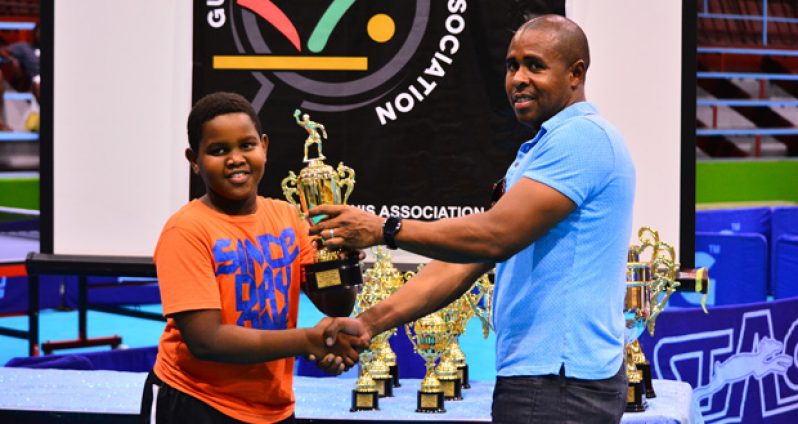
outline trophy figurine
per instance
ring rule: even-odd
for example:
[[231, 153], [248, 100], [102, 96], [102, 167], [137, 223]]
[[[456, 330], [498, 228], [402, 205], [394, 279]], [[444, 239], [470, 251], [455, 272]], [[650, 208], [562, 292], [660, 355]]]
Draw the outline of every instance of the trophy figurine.
[[356, 388], [352, 390], [352, 396], [350, 412], [373, 410], [379, 410], [378, 395], [378, 390], [375, 382], [370, 375], [368, 371], [369, 363], [372, 361], [373, 353], [367, 349], [360, 353], [360, 374], [356, 382]]
[[[299, 209], [300, 216], [304, 219], [310, 209], [323, 204], [346, 204], [355, 184], [355, 172], [341, 162], [336, 170], [323, 162], [324, 157], [321, 153], [322, 141], [319, 131], [327, 138], [326, 130], [323, 125], [310, 120], [308, 115], [304, 114], [302, 120], [298, 119], [301, 111], [297, 110], [293, 113], [298, 124], [308, 132], [308, 137], [305, 142], [305, 152], [304, 163], [309, 164], [297, 175], [291, 170], [288, 176], [282, 180], [281, 186], [287, 201]], [[302, 270], [308, 290], [314, 292], [327, 289], [356, 286], [362, 283], [359, 259], [355, 254], [344, 259], [339, 251], [322, 247], [316, 254], [314, 263], [303, 266]], [[315, 144], [318, 150], [318, 156], [310, 158], [308, 149]], [[314, 224], [325, 218], [323, 214], [313, 218]]]
[[417, 353], [425, 360], [426, 374], [417, 393], [417, 407], [416, 412], [425, 413], [439, 413], [446, 412], [444, 405], [444, 393], [441, 383], [435, 375], [434, 368], [436, 360], [444, 353], [449, 341], [448, 332], [443, 318], [437, 312], [418, 319], [412, 323], [404, 324], [407, 334]]

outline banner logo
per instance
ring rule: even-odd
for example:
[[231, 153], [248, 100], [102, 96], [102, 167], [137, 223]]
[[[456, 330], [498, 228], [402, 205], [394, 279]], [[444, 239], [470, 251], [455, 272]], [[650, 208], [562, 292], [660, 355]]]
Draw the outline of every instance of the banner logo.
[[[775, 335], [770, 308], [743, 313], [738, 329], [730, 327], [678, 336], [664, 337], [656, 342], [653, 352], [653, 365], [659, 378], [671, 378], [688, 382], [695, 388], [694, 394], [706, 423], [740, 423], [745, 415], [758, 415], [762, 418], [772, 417], [798, 410], [798, 319], [794, 320], [785, 334]], [[748, 385], [756, 385], [753, 389], [759, 392], [759, 411], [746, 411], [747, 399], [751, 391]]]
[[460, 46], [460, 35], [466, 27], [466, 0], [450, 0], [446, 2], [433, 2], [429, 0], [387, 0], [376, 3], [362, 0], [305, 1], [249, 0], [230, 1], [225, 9], [223, 0], [208, 0], [207, 25], [214, 30], [231, 30], [237, 51], [213, 53], [212, 66], [214, 70], [249, 70], [261, 86], [252, 103], [259, 111], [276, 87], [290, 87], [302, 97], [299, 108], [311, 111], [341, 112], [368, 107], [372, 109], [374, 117], [382, 126], [396, 120], [432, 95], [454, 61]]

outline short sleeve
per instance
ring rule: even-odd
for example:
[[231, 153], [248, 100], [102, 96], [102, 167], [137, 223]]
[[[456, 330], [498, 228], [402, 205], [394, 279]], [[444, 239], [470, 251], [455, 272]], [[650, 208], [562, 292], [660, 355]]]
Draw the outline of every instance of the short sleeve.
[[190, 310], [209, 309], [221, 309], [221, 303], [219, 290], [212, 261], [212, 255], [208, 246], [198, 237], [183, 229], [177, 227], [173, 227], [163, 232], [157, 245], [154, 257], [163, 308], [163, 312], [165, 316], [179, 312]]
[[578, 206], [606, 181], [613, 169], [614, 157], [610, 140], [604, 130], [588, 119], [580, 117], [552, 130], [531, 152], [532, 157], [523, 173], [523, 176], [547, 185], [567, 196]]

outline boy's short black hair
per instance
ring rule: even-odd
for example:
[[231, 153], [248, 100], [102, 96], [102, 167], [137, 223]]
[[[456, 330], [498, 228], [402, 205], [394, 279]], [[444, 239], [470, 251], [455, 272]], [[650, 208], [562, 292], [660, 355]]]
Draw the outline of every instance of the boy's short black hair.
[[190, 147], [193, 151], [197, 152], [201, 140], [203, 124], [211, 120], [220, 115], [231, 113], [246, 113], [252, 121], [259, 135], [263, 133], [261, 123], [251, 104], [242, 96], [238, 94], [229, 92], [217, 92], [206, 95], [195, 103], [188, 117], [187, 126], [188, 138]]

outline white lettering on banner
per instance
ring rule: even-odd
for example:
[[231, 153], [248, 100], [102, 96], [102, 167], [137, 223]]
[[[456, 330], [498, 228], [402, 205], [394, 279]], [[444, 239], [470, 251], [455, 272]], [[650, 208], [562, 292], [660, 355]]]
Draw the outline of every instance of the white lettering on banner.
[[206, 5], [213, 8], [208, 12], [207, 17], [207, 21], [210, 26], [217, 29], [222, 27], [226, 22], [226, 17], [225, 12], [223, 8], [224, 0], [206, 0]]
[[457, 37], [465, 28], [466, 24], [465, 20], [460, 14], [466, 11], [466, 0], [452, 0], [447, 3], [450, 14], [444, 22], [444, 26], [447, 32], [440, 40], [438, 44], [439, 51], [435, 52], [430, 60], [430, 65], [415, 80], [406, 90], [397, 94], [392, 101], [387, 101], [383, 105], [375, 107], [375, 111], [380, 122], [384, 127], [389, 121], [394, 121], [398, 118], [397, 113], [407, 113], [413, 110], [417, 103], [421, 102], [429, 96], [437, 86], [437, 82], [428, 80], [424, 75], [436, 78], [444, 78], [446, 71], [441, 64], [451, 65], [453, 61], [451, 55], [456, 54], [461, 44]]
[[427, 205], [423, 206], [419, 205], [382, 205], [378, 206], [369, 204], [363, 204], [359, 205], [352, 205], [366, 211], [377, 214], [383, 217], [394, 215], [404, 218], [426, 220], [434, 220], [446, 218], [453, 218], [478, 213], [484, 212], [486, 208], [479, 206], [435, 206]]
[[[798, 410], [798, 335], [795, 330], [798, 326], [798, 319], [794, 320], [790, 328], [781, 341], [774, 333], [770, 308], [747, 312], [742, 315], [739, 333], [735, 343], [735, 328], [727, 328], [662, 338], [655, 344], [652, 361], [658, 376], [663, 376], [663, 369], [681, 380], [691, 381], [695, 388], [693, 392], [706, 423], [740, 423], [744, 414], [746, 406], [749, 383], [758, 384], [760, 410], [763, 418]], [[683, 375], [684, 368], [690, 364], [697, 365], [696, 375]]]

